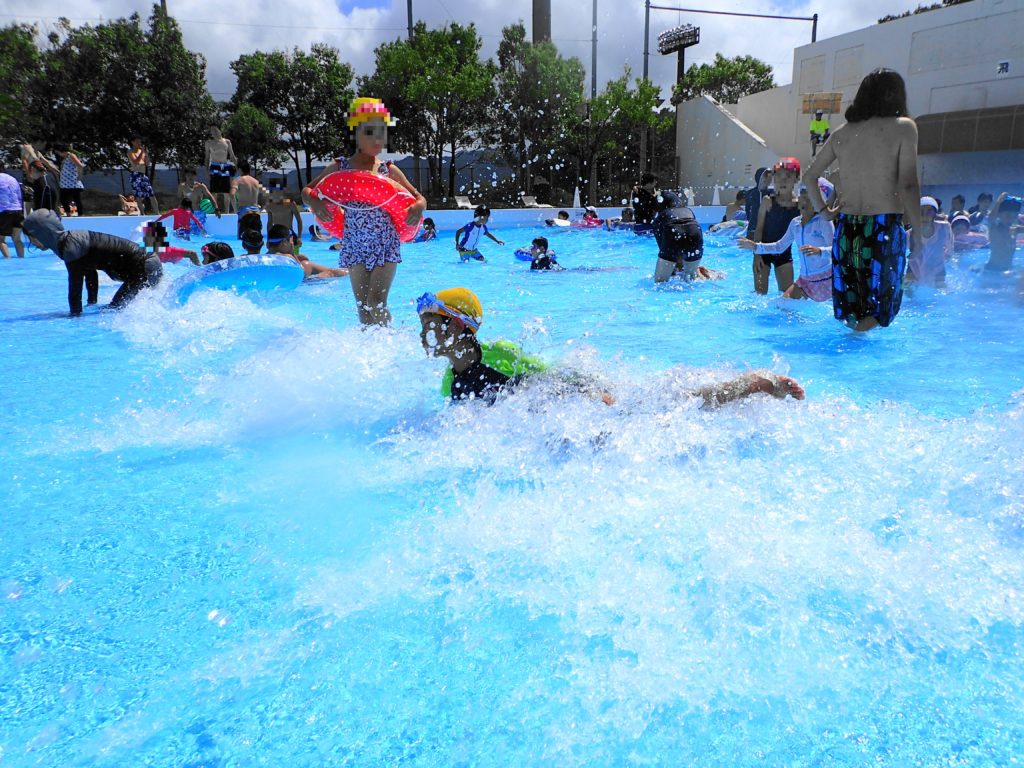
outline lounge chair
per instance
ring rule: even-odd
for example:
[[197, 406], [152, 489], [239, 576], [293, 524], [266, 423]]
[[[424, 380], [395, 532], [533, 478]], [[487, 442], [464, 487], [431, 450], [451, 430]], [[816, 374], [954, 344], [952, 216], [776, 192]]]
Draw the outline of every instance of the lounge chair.
[[462, 196], [456, 195], [454, 198], [458, 209], [475, 209], [476, 205], [471, 202], [468, 196]]
[[524, 207], [537, 208], [551, 208], [552, 206], [548, 204], [542, 204], [538, 203], [535, 197], [524, 194], [521, 194], [521, 200]]

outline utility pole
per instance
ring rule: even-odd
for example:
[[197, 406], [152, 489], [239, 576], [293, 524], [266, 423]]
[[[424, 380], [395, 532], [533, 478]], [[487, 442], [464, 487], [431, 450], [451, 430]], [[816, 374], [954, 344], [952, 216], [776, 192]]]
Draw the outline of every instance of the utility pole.
[[592, 73], [591, 98], [595, 100], [597, 93], [597, 15], [598, 11], [597, 0], [593, 0], [592, 33]]
[[408, 39], [411, 40], [413, 35], [413, 11], [412, 0], [407, 0], [407, 7], [408, 29]]

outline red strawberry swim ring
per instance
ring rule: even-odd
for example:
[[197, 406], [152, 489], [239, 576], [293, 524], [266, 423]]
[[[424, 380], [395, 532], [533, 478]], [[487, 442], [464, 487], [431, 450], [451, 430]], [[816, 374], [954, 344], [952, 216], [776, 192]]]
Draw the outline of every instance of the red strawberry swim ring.
[[333, 217], [328, 221], [320, 221], [321, 225], [336, 237], [343, 238], [345, 209], [349, 207], [360, 208], [381, 208], [388, 214], [402, 242], [411, 242], [416, 236], [420, 227], [419, 222], [411, 225], [406, 223], [409, 208], [416, 203], [416, 198], [408, 191], [380, 174], [366, 171], [344, 170], [334, 172], [325, 177], [312, 191], [313, 196], [318, 197]]

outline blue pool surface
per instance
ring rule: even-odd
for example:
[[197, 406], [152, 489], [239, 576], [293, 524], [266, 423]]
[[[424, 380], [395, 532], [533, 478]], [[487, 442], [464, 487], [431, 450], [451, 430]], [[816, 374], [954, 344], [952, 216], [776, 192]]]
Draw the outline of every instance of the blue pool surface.
[[[494, 228], [506, 247], [486, 242], [487, 264], [459, 264], [448, 231], [435, 243], [406, 246], [391, 296], [393, 329], [360, 330], [347, 278], [267, 295], [197, 292], [183, 308], [162, 301], [169, 279], [119, 314], [90, 307], [81, 319], [66, 318], [66, 270], [51, 253], [0, 262], [0, 494], [4, 513], [0, 567], [0, 766], [549, 766], [713, 765], [864, 766], [1013, 765], [1024, 755], [1024, 309], [1013, 278], [980, 275], [987, 252], [968, 253], [951, 264], [948, 292], [917, 291], [890, 328], [858, 336], [831, 318], [831, 306], [754, 295], [748, 253], [709, 237], [705, 263], [726, 273], [722, 281], [654, 286], [654, 242], [624, 233]], [[438, 393], [443, 366], [421, 350], [415, 296], [454, 285], [476, 290], [486, 310], [481, 339], [509, 338], [549, 361], [602, 379], [619, 401], [611, 408], [580, 395], [560, 397], [539, 382], [489, 407], [444, 405]], [[708, 412], [686, 394], [689, 388], [759, 367], [787, 373], [807, 387], [805, 402], [760, 397]], [[512, 254], [545, 233], [567, 268], [565, 273], [533, 273]], [[326, 265], [337, 263], [324, 244], [306, 244], [303, 252]], [[171, 264], [168, 279], [191, 268]]]

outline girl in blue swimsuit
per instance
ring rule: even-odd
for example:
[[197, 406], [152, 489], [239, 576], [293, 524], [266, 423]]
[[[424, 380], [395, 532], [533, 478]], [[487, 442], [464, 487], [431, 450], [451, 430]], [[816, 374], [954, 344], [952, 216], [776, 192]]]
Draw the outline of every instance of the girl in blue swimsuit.
[[[361, 323], [365, 325], [389, 325], [392, 317], [387, 305], [388, 294], [400, 261], [399, 236], [387, 212], [369, 205], [354, 203], [346, 206], [344, 234], [342, 239], [339, 265], [348, 269]], [[328, 220], [332, 217], [315, 193], [316, 186], [328, 175], [336, 171], [354, 170], [378, 173], [395, 181], [415, 196], [416, 201], [408, 210], [408, 223], [417, 223], [426, 207], [426, 200], [411, 184], [397, 166], [379, 159], [386, 146], [388, 127], [396, 123], [381, 100], [373, 98], [356, 98], [350, 105], [348, 116], [349, 130], [355, 133], [356, 151], [351, 157], [341, 156], [302, 191], [303, 200], [320, 220]]]

